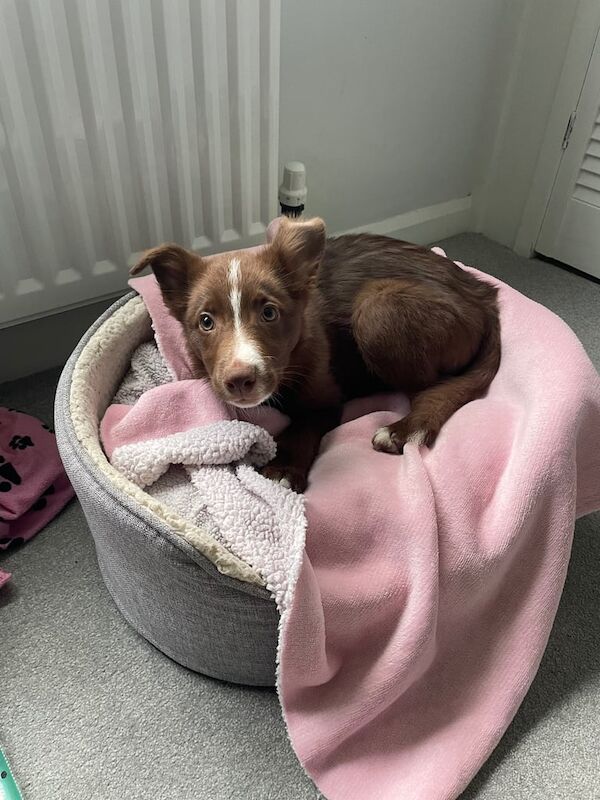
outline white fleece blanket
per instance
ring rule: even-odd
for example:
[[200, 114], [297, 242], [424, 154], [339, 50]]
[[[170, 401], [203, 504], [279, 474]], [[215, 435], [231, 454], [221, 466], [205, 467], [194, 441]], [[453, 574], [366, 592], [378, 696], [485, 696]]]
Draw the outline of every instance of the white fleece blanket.
[[[213, 536], [260, 574], [282, 613], [289, 605], [288, 580], [300, 558], [304, 544], [306, 523], [303, 498], [288, 489], [265, 478], [255, 470], [274, 458], [276, 446], [272, 436], [264, 427], [241, 420], [222, 418], [226, 408], [199, 397], [190, 408], [176, 400], [182, 383], [167, 385], [159, 363], [163, 360], [154, 346], [145, 343], [134, 355], [131, 368], [114, 400], [128, 399], [131, 403], [111, 405], [101, 425], [103, 443], [113, 466], [132, 482], [177, 510], [193, 522], [205, 526]], [[147, 414], [148, 409], [158, 397], [158, 407], [165, 408], [171, 424], [171, 430], [163, 424], [160, 414]], [[185, 430], [186, 419], [198, 423]], [[201, 392], [202, 382], [196, 381]]]

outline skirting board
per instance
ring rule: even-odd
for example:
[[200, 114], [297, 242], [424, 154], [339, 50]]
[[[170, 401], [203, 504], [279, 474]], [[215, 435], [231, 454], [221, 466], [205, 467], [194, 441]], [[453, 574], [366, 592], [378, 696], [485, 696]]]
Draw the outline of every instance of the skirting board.
[[[105, 310], [113, 298], [35, 319], [0, 330], [0, 350], [8, 356], [0, 360], [0, 383], [13, 380], [63, 364], [87, 328]], [[472, 230], [472, 202], [470, 196], [434, 205], [361, 226], [342, 233], [369, 232], [397, 237], [420, 244], [429, 244], [456, 234]]]
[[[0, 329], [0, 351], [4, 354], [0, 360], [0, 384], [64, 365], [82, 336], [91, 325], [118, 297], [114, 296], [85, 305], [65, 310]], [[0, 407], [2, 404], [2, 389], [0, 385]]]
[[426, 245], [454, 235], [472, 230], [472, 199], [470, 195], [412, 211], [382, 220], [360, 226], [340, 233], [360, 233], [364, 232], [392, 236], [416, 243]]

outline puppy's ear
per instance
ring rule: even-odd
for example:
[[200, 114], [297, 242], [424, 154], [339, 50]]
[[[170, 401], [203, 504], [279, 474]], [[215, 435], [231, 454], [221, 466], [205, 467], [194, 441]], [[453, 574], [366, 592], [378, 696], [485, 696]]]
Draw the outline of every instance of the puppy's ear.
[[130, 271], [130, 275], [135, 276], [147, 267], [151, 268], [159, 284], [164, 301], [173, 316], [182, 321], [185, 315], [192, 277], [198, 272], [202, 261], [198, 256], [175, 244], [164, 244], [146, 251], [140, 260]]
[[305, 288], [315, 280], [323, 254], [326, 240], [325, 225], [322, 219], [314, 218], [306, 221], [296, 222], [283, 217], [280, 222], [277, 232], [272, 243], [273, 252], [278, 263], [284, 271], [289, 281], [290, 288], [297, 289]]

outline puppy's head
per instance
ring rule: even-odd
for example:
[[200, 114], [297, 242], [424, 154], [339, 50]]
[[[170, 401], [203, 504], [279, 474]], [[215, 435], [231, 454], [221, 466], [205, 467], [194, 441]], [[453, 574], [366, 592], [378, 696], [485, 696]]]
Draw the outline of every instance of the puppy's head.
[[131, 272], [135, 275], [147, 266], [151, 267], [160, 286], [164, 301], [173, 316], [183, 324], [190, 350], [202, 364], [216, 391], [226, 402], [239, 407], [255, 406], [267, 400], [289, 376], [290, 356], [301, 338], [305, 310], [314, 286], [325, 243], [325, 227], [323, 221], [317, 218], [303, 222], [292, 222], [283, 217], [272, 243], [254, 252], [239, 251], [202, 258], [176, 245], [162, 245], [147, 252]]

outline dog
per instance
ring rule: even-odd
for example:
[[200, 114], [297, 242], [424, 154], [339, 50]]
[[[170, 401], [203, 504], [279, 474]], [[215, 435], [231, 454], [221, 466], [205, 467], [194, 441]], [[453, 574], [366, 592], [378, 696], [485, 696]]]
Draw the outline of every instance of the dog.
[[262, 472], [300, 492], [306, 489], [308, 474], [324, 435], [339, 423], [343, 401], [384, 390], [400, 390], [411, 398], [411, 412], [395, 423], [377, 430], [371, 442], [376, 451], [401, 455], [406, 444], [431, 447], [444, 423], [463, 405], [483, 395], [497, 372], [501, 358], [500, 325], [496, 288], [426, 248], [384, 236], [360, 234], [328, 238], [321, 218], [295, 221], [282, 217], [272, 242], [260, 249], [201, 257], [173, 243], [150, 249], [131, 271], [134, 275], [149, 266], [155, 275], [170, 313], [182, 324], [196, 377], [209, 377], [216, 393], [227, 403], [242, 409], [264, 404], [274, 405], [290, 416], [290, 424], [277, 440], [277, 456]]

